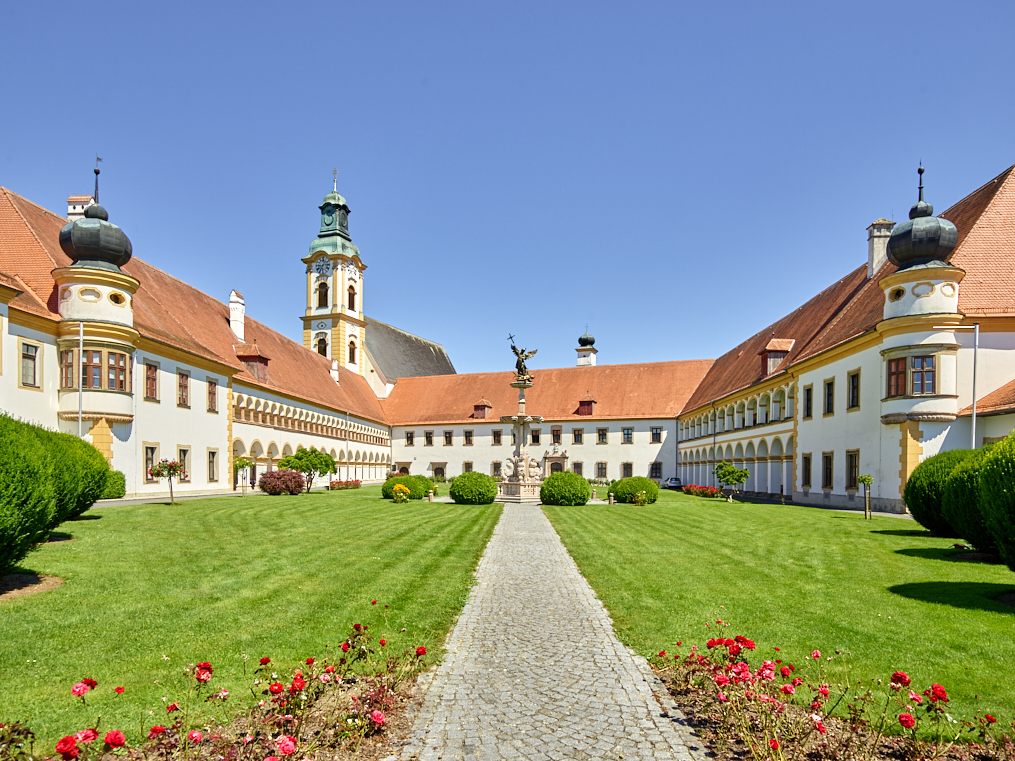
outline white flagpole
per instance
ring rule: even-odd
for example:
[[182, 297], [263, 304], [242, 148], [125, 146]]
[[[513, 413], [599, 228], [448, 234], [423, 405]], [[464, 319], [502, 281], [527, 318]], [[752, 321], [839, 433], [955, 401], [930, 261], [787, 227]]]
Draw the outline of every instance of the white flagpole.
[[82, 422], [83, 408], [83, 379], [82, 375], [83, 371], [83, 321], [79, 321], [78, 366], [79, 403], [78, 418], [78, 434], [79, 438], [83, 438], [83, 426]]

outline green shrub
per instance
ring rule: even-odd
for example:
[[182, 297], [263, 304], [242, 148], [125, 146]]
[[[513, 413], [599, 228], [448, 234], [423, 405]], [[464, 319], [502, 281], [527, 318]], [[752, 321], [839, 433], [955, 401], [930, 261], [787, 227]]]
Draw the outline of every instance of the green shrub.
[[659, 489], [657, 484], [649, 478], [641, 477], [630, 477], [612, 483], [607, 493], [614, 494], [615, 502], [624, 503], [633, 503], [638, 492], [645, 492], [645, 503], [655, 503], [658, 497]]
[[[426, 498], [428, 490], [437, 493], [437, 488], [432, 479], [422, 475], [409, 476], [417, 481], [420, 491], [420, 499]], [[414, 497], [410, 496], [410, 498], [418, 498]]]
[[956, 449], [943, 452], [926, 459], [915, 468], [904, 489], [903, 498], [914, 519], [936, 536], [947, 537], [959, 537], [960, 532], [945, 519], [942, 509], [943, 494], [945, 482], [952, 471], [957, 465], [973, 454], [975, 450], [963, 449]]
[[56, 500], [51, 474], [52, 465], [49, 455], [29, 426], [0, 413], [0, 528], [0, 576], [19, 563], [37, 545], [47, 539], [56, 508]]
[[109, 470], [108, 462], [94, 446], [74, 435], [53, 431], [33, 425], [24, 424], [49, 454], [56, 504], [55, 512], [50, 527], [54, 528], [64, 521], [78, 517], [86, 511], [101, 497]]
[[450, 487], [449, 492], [452, 499], [456, 504], [480, 505], [493, 503], [497, 497], [498, 491], [496, 483], [493, 478], [485, 474], [476, 472], [470, 472], [456, 476]]
[[107, 473], [104, 489], [99, 499], [119, 499], [124, 497], [126, 493], [125, 476], [121, 471], [112, 470]]
[[982, 511], [979, 480], [982, 465], [993, 446], [992, 445], [976, 450], [952, 470], [945, 481], [942, 503], [942, 512], [945, 519], [961, 537], [983, 552], [996, 551], [996, 544], [992, 533], [985, 523]]
[[[430, 487], [429, 479], [420, 476], [404, 475], [390, 477], [382, 486], [382, 497], [385, 499], [393, 499], [392, 489], [397, 484], [402, 484], [410, 490], [409, 499], [423, 499]], [[422, 478], [422, 482], [418, 479]]]
[[284, 494], [293, 495], [301, 494], [306, 485], [306, 479], [302, 473], [291, 469], [282, 469], [264, 473], [258, 480], [257, 485], [260, 490], [270, 495], [276, 496]]
[[575, 473], [567, 471], [561, 471], [550, 475], [541, 485], [540, 494], [540, 500], [543, 504], [552, 505], [575, 506], [587, 504], [591, 497], [592, 491], [590, 484], [585, 478]]
[[986, 525], [991, 532], [998, 550], [1010, 569], [1015, 570], [1015, 436], [1009, 435], [1007, 438], [995, 444], [982, 463], [980, 470], [980, 488], [981, 508]]

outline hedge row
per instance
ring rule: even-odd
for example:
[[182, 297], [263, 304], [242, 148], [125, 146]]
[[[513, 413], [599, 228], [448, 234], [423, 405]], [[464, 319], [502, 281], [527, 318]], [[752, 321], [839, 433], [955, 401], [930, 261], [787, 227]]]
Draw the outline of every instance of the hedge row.
[[80, 516], [103, 494], [109, 469], [107, 461], [94, 447], [77, 437], [52, 431], [16, 420], [0, 412], [0, 502], [0, 575], [15, 566], [37, 545], [47, 539], [50, 531], [66, 520]]
[[963, 538], [981, 551], [997, 550], [1008, 566], [1015, 572], [1015, 432], [999, 443], [976, 450], [950, 450], [928, 458], [915, 469], [905, 487], [904, 496], [908, 509], [917, 521], [936, 535]]

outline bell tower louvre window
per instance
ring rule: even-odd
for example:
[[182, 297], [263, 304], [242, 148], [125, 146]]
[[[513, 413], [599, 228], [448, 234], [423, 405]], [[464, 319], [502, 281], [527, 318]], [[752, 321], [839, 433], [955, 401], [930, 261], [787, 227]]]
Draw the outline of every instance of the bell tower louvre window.
[[327, 340], [324, 338], [320, 338], [317, 342], [317, 352], [323, 356], [327, 356]]
[[356, 310], [356, 292], [354, 286], [349, 286], [348, 293], [348, 310], [355, 312]]
[[328, 299], [328, 287], [327, 283], [323, 282], [318, 285], [318, 302], [317, 306], [320, 308], [325, 308], [329, 306]]

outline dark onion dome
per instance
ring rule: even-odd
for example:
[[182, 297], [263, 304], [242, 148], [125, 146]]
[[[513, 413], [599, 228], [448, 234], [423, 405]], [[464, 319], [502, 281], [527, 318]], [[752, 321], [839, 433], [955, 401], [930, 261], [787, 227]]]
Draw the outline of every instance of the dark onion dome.
[[595, 338], [586, 331], [578, 340], [579, 346], [585, 348], [592, 347], [595, 342]]
[[98, 178], [99, 170], [95, 168], [96, 180], [95, 204], [85, 209], [84, 218], [67, 224], [61, 229], [59, 237], [61, 248], [73, 260], [76, 265], [111, 270], [118, 270], [132, 258], [132, 246], [127, 236], [118, 226], [109, 222], [107, 212], [98, 202]]
[[923, 199], [923, 190], [922, 177], [925, 169], [921, 166], [918, 171], [920, 175], [919, 200], [910, 210], [909, 220], [896, 227], [890, 237], [887, 248], [887, 256], [890, 261], [901, 269], [934, 262], [947, 262], [956, 247], [958, 235], [956, 226], [950, 221], [933, 215], [933, 206]]

